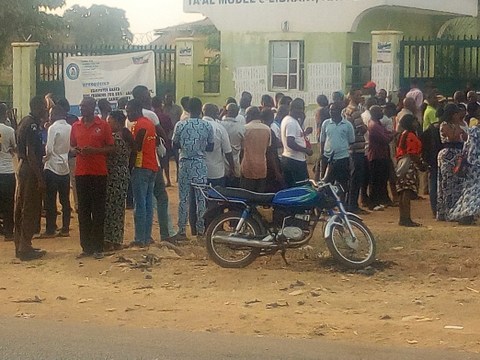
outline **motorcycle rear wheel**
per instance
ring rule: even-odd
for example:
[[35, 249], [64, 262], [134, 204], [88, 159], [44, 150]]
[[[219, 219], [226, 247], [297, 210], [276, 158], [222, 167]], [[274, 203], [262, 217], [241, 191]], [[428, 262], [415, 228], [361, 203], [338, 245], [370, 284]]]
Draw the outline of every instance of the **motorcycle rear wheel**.
[[353, 217], [349, 217], [349, 222], [356, 237], [356, 241], [354, 244], [358, 249], [348, 245], [348, 241], [351, 241], [351, 236], [346, 224], [334, 224], [330, 236], [325, 239], [328, 248], [333, 258], [346, 267], [354, 269], [361, 269], [367, 267], [375, 260], [376, 254], [376, 242], [374, 236], [365, 224], [361, 221]]
[[[226, 268], [242, 268], [247, 266], [253, 262], [260, 254], [260, 249], [241, 245], [234, 245], [221, 243], [214, 240], [213, 236], [222, 233], [226, 235], [234, 233], [237, 225], [241, 218], [242, 213], [239, 211], [229, 211], [212, 220], [207, 230], [206, 237], [206, 246], [208, 254], [213, 261], [220, 266]], [[247, 218], [241, 230], [236, 236], [245, 237], [252, 237], [261, 234], [260, 227], [256, 221], [251, 218]]]

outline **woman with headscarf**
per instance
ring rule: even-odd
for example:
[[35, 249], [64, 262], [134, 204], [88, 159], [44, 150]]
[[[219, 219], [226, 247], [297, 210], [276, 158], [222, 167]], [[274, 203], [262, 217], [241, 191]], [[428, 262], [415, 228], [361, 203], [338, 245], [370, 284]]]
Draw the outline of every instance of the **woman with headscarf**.
[[480, 214], [480, 183], [478, 180], [480, 177], [480, 126], [478, 125], [468, 129], [468, 138], [464, 146], [464, 155], [466, 158], [467, 164], [465, 177], [462, 194], [447, 216], [449, 220], [457, 221], [462, 225], [471, 225]]
[[440, 126], [440, 135], [443, 148], [439, 153], [437, 158], [438, 166], [437, 221], [444, 221], [449, 220], [448, 215], [451, 210], [457, 202], [462, 193], [464, 179], [456, 174], [454, 170], [458, 159], [461, 155], [464, 143], [467, 138], [465, 130], [467, 126], [463, 120], [465, 112], [454, 104], [450, 104], [445, 107], [443, 117], [443, 121]]

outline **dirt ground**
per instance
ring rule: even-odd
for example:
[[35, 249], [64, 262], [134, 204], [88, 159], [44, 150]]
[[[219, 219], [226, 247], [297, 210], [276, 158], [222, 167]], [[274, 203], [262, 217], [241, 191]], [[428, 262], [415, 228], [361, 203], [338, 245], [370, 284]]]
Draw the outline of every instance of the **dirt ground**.
[[[374, 265], [375, 271], [368, 274], [341, 270], [329, 256], [319, 230], [309, 248], [287, 252], [290, 265], [286, 267], [279, 255], [258, 260], [246, 269], [235, 270], [223, 269], [208, 260], [203, 244], [194, 243], [181, 247], [181, 256], [165, 248], [151, 247], [147, 250], [124, 250], [108, 256], [101, 260], [74, 258], [80, 251], [77, 222], [73, 220], [71, 238], [35, 240], [34, 245], [49, 251], [43, 260], [23, 263], [13, 258], [13, 243], [0, 242], [0, 316], [45, 319], [73, 323], [77, 322], [135, 327], [157, 327], [183, 330], [303, 338], [322, 337], [344, 341], [389, 345], [428, 347], [480, 352], [480, 320], [478, 314], [480, 303], [480, 234], [476, 226], [463, 227], [434, 221], [430, 213], [427, 200], [413, 202], [414, 220], [422, 222], [423, 228], [408, 229], [397, 226], [398, 208], [391, 208], [364, 216], [365, 221], [372, 230], [378, 241], [378, 260]], [[172, 213], [176, 219], [177, 189], [176, 185], [168, 189]], [[126, 242], [132, 240], [133, 228], [132, 211], [127, 211]], [[154, 225], [154, 237], [159, 238], [158, 226]]]

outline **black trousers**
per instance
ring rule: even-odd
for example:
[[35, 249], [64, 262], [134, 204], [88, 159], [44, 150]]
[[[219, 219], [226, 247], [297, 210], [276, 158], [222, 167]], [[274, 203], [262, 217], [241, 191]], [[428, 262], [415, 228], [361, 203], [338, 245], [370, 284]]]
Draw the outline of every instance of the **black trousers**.
[[46, 192], [45, 200], [46, 218], [46, 232], [49, 234], [55, 234], [57, 227], [56, 223], [57, 213], [57, 193], [62, 207], [62, 232], [69, 232], [71, 210], [70, 203], [70, 178], [69, 174], [65, 175], [59, 175], [49, 170], [45, 170]]
[[389, 159], [378, 159], [370, 161], [370, 174], [371, 194], [370, 198], [372, 203], [372, 206], [376, 206], [382, 204], [388, 204], [390, 201], [388, 194], [387, 184], [389, 176]]
[[242, 177], [241, 178], [240, 183], [240, 187], [246, 190], [261, 193], [265, 192], [266, 184], [266, 178], [260, 179], [250, 179]]
[[296, 183], [301, 181], [308, 180], [309, 178], [308, 170], [306, 161], [302, 161], [296, 160], [286, 157], [282, 157], [281, 162], [285, 182], [288, 187], [293, 187], [297, 185]]
[[85, 253], [91, 254], [95, 252], [102, 252], [104, 243], [104, 231], [105, 209], [107, 176], [97, 176], [85, 175], [83, 176], [76, 176], [76, 180], [78, 201], [78, 215], [80, 235], [80, 241], [82, 249]]
[[[345, 158], [341, 159], [335, 160], [333, 162], [329, 163], [327, 168], [325, 177], [325, 181], [333, 184], [338, 181], [343, 188], [345, 193], [349, 191], [350, 168], [350, 158]], [[346, 199], [342, 199], [343, 202]]]
[[350, 181], [348, 191], [348, 205], [347, 207], [349, 211], [354, 211], [358, 209], [358, 200], [359, 196], [363, 183], [365, 175], [365, 169], [366, 165], [365, 160], [366, 158], [364, 153], [353, 153], [352, 156], [351, 166]]
[[14, 225], [14, 209], [15, 199], [16, 181], [15, 174], [13, 173], [11, 174], [0, 174], [0, 213], [3, 218], [3, 233], [5, 237], [9, 238], [13, 237]]

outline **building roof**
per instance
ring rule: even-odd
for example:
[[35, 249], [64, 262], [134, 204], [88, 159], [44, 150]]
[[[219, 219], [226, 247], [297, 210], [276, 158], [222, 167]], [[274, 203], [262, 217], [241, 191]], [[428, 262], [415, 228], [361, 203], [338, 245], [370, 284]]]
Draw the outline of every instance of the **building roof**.
[[215, 28], [214, 24], [212, 23], [210, 19], [206, 18], [201, 20], [158, 29], [154, 30], [156, 38], [151, 44], [152, 45], [160, 46], [169, 45], [174, 45], [176, 39], [182, 37], [193, 37], [198, 35], [200, 29], [205, 29], [206, 27], [210, 27]]

